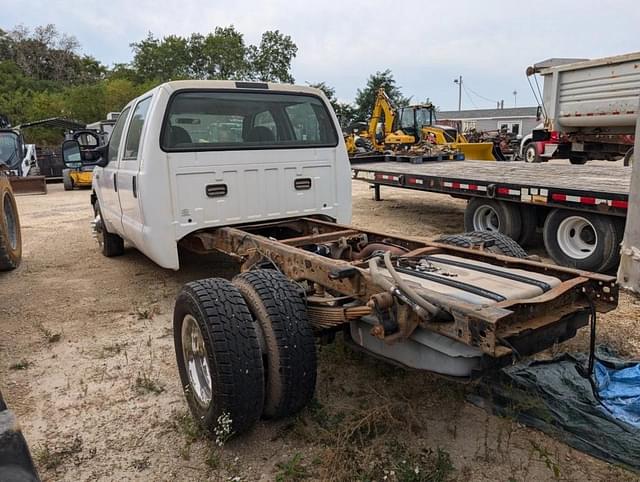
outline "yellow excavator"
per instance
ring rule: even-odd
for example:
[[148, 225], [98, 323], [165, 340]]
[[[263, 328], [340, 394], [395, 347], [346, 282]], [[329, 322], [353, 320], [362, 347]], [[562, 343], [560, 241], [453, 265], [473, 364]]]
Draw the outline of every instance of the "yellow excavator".
[[380, 88], [377, 93], [375, 105], [366, 131], [357, 133], [350, 133], [345, 137], [348, 153], [352, 155], [367, 149], [381, 153], [390, 151], [394, 153], [409, 152], [417, 153], [436, 150], [440, 152], [462, 152], [467, 160], [484, 160], [493, 161], [502, 159], [495, 157], [494, 143], [471, 143], [455, 128], [436, 124], [436, 109], [431, 103], [396, 108], [384, 89]]

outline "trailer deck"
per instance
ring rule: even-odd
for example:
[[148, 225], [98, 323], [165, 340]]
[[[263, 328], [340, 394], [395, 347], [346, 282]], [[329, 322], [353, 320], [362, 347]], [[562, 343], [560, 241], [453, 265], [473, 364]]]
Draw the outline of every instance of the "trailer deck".
[[448, 194], [463, 197], [484, 197], [500, 200], [589, 211], [620, 216], [626, 216], [631, 175], [631, 167], [616, 166], [608, 169], [601, 166], [515, 163], [511, 162], [455, 161], [414, 164], [399, 162], [379, 162], [352, 163], [352, 178], [372, 183], [376, 190], [376, 200], [380, 199], [379, 189], [381, 185]]

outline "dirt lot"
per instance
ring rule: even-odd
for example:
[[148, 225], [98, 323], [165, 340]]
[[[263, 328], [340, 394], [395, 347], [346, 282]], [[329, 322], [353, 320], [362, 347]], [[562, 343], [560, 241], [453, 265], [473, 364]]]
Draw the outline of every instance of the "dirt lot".
[[[18, 414], [37, 461], [41, 475], [45, 480], [368, 480], [551, 480], [636, 480], [632, 474], [578, 452], [538, 432], [488, 414], [463, 401], [467, 387], [420, 373], [402, 371], [353, 352], [340, 343], [321, 347], [316, 401], [296, 419], [261, 423], [249, 434], [219, 447], [198, 433], [189, 417], [176, 370], [172, 334], [173, 299], [185, 281], [212, 276], [232, 277], [237, 267], [223, 256], [198, 257], [185, 255], [180, 273], [163, 270], [131, 248], [121, 258], [102, 258], [89, 232], [90, 210], [87, 191], [64, 192], [61, 185], [51, 185], [49, 195], [19, 197], [24, 243], [24, 262], [17, 271], [1, 274], [0, 374], [3, 393]], [[354, 224], [423, 237], [461, 231], [464, 202], [442, 196], [383, 189], [384, 202], [374, 203], [365, 184], [355, 183], [354, 188]], [[640, 318], [640, 301], [623, 294], [620, 309], [601, 318], [601, 339], [630, 355], [640, 355], [640, 335], [634, 323]], [[584, 332], [569, 344], [571, 349], [585, 349], [588, 341]]]

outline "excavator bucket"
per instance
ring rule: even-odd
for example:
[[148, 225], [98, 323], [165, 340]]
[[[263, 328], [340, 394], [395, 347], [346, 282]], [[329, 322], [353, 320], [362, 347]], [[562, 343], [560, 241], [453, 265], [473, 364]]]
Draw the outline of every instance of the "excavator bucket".
[[456, 143], [451, 146], [460, 151], [464, 154], [466, 160], [472, 160], [495, 161], [501, 159], [496, 159], [493, 152], [494, 144], [492, 143]]
[[9, 176], [9, 179], [13, 192], [18, 195], [23, 194], [47, 194], [46, 176], [29, 176], [23, 177], [13, 176]]

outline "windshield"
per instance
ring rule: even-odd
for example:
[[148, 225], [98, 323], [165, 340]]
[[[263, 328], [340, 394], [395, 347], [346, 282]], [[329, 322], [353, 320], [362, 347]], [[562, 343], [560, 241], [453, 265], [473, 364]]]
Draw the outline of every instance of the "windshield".
[[426, 126], [429, 126], [433, 124], [435, 120], [435, 114], [430, 109], [416, 106], [414, 107], [403, 108], [401, 111], [400, 127], [403, 129]]
[[168, 107], [164, 123], [161, 145], [163, 149], [181, 151], [283, 148], [320, 147], [333, 147], [337, 145], [338, 139], [330, 114], [323, 102], [318, 97], [302, 94], [261, 93], [206, 91], [182, 91], [173, 97]]
[[11, 168], [15, 168], [21, 163], [21, 157], [19, 154], [20, 144], [18, 135], [12, 132], [0, 132], [0, 163], [6, 164]]

